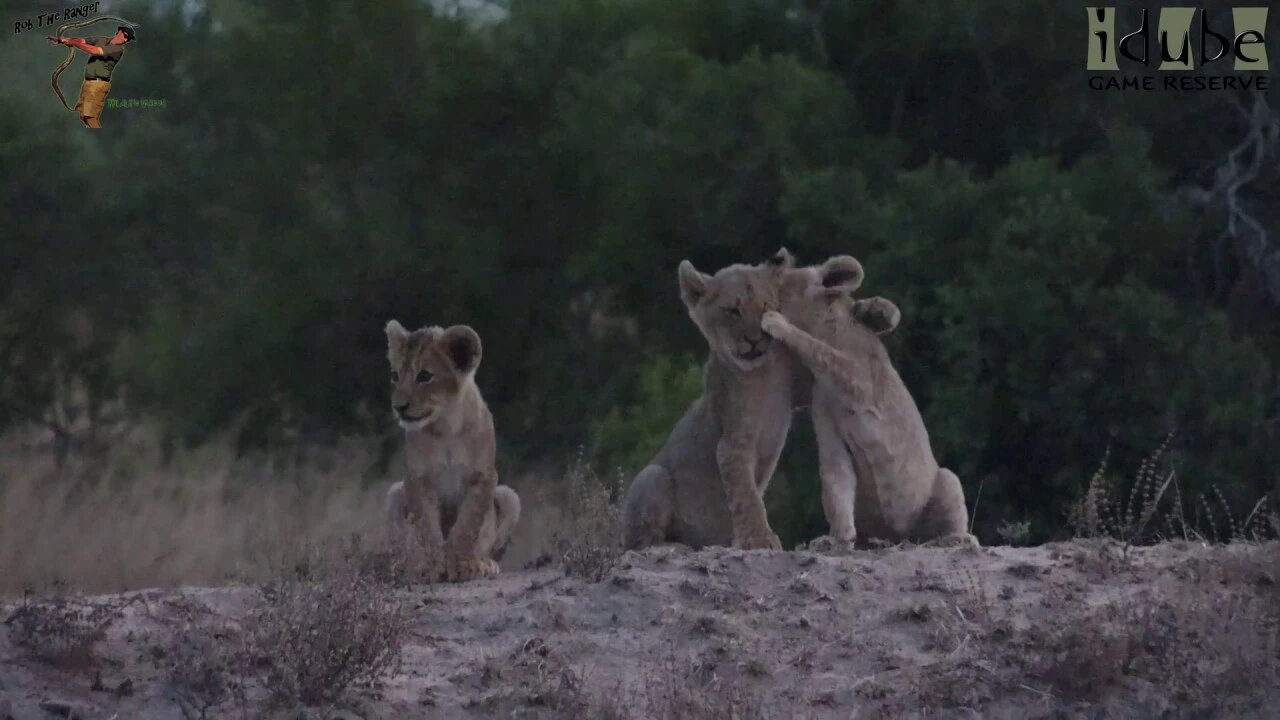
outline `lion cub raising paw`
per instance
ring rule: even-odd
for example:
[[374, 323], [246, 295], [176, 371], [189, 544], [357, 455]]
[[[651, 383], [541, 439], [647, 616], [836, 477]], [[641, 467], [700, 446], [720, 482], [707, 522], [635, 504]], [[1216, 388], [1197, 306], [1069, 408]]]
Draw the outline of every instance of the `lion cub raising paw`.
[[[818, 545], [850, 548], [858, 539], [869, 540], [929, 542], [938, 545], [977, 545], [967, 530], [968, 517], [962, 487], [956, 475], [936, 462], [921, 414], [879, 336], [896, 328], [902, 314], [893, 303], [881, 297], [855, 301], [842, 292], [827, 292], [827, 281], [807, 269], [789, 271], [781, 296], [783, 311], [763, 314], [761, 328], [789, 350], [812, 377], [811, 414], [818, 446], [823, 507], [832, 533]], [[790, 265], [795, 260], [783, 249], [777, 264]]]
[[391, 406], [406, 435], [406, 480], [393, 484], [387, 495], [388, 512], [394, 528], [412, 523], [425, 549], [426, 580], [457, 582], [498, 575], [497, 564], [519, 518], [521, 502], [514, 491], [497, 483], [494, 421], [473, 379], [481, 359], [481, 340], [470, 326], [428, 327], [409, 332], [393, 319], [385, 327], [391, 371]]

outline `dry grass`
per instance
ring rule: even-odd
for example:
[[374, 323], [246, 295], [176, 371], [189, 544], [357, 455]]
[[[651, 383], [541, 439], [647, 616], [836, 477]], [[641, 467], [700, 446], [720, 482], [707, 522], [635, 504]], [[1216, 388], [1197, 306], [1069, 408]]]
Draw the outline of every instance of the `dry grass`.
[[947, 597], [938, 603], [900, 608], [894, 618], [920, 624], [925, 648], [936, 658], [901, 681], [879, 687], [876, 698], [890, 717], [909, 707], [981, 708], [997, 699], [1026, 694], [1060, 707], [1079, 703], [1109, 710], [1107, 716], [1158, 716], [1166, 709], [1178, 716], [1209, 716], [1230, 709], [1246, 713], [1273, 698], [1280, 681], [1280, 544], [1241, 544], [1223, 547], [1176, 577], [1167, 577], [1135, 593], [1118, 588], [1100, 604], [1083, 603], [1080, 595], [1066, 591], [1056, 595], [1051, 613], [1038, 624], [1026, 624], [1026, 613], [992, 597], [982, 580], [963, 568], [952, 573], [946, 584]]
[[622, 554], [620, 505], [623, 489], [621, 476], [612, 485], [599, 479], [581, 455], [566, 473], [563, 486], [564, 500], [561, 520], [552, 534], [551, 542], [555, 557], [566, 574], [597, 583], [608, 575]]
[[135, 427], [105, 457], [72, 456], [62, 468], [56, 467], [51, 454], [39, 447], [24, 446], [11, 436], [0, 442], [0, 568], [0, 596], [62, 582], [73, 588], [97, 592], [186, 584], [221, 584], [230, 580], [265, 581], [294, 566], [313, 547], [356, 535], [376, 536], [382, 529], [383, 495], [392, 478], [365, 482], [377, 463], [373, 442], [352, 440], [302, 456], [235, 457], [230, 443], [214, 443], [193, 451], [180, 451], [166, 464], [153, 434]]
[[63, 668], [88, 666], [93, 663], [93, 646], [103, 638], [108, 627], [121, 616], [121, 606], [118, 602], [96, 601], [57, 588], [48, 594], [38, 597], [28, 593], [3, 623], [13, 643], [37, 659]]
[[[355, 543], [364, 548], [362, 562], [395, 585], [407, 582], [404, 542], [389, 535], [385, 522], [385, 491], [401, 478], [399, 457], [380, 472], [378, 438], [347, 438], [331, 446], [237, 456], [231, 441], [214, 441], [194, 449], [179, 450], [165, 461], [156, 431], [135, 425], [114, 436], [109, 450], [95, 456], [75, 451], [60, 468], [45, 440], [33, 441], [29, 434], [13, 432], [0, 437], [0, 577], [0, 597], [60, 584], [88, 592], [108, 593], [141, 588], [262, 582], [303, 575], [316, 556], [338, 545]], [[521, 567], [547, 554], [551, 530], [580, 521], [564, 517], [578, 505], [562, 500], [575, 492], [562, 481], [544, 482], [559, 474], [544, 470], [502, 479], [522, 496], [523, 515], [504, 558], [504, 568]]]
[[1275, 608], [1254, 594], [1232, 590], [1211, 590], [1188, 595], [1186, 588], [1122, 598], [1092, 611], [1078, 622], [1063, 627], [1046, 637], [1035, 637], [1028, 644], [1042, 649], [1026, 658], [1029, 675], [1047, 682], [1054, 694], [1074, 700], [1097, 702], [1124, 682], [1142, 682], [1186, 708], [1206, 710], [1234, 701], [1247, 701], [1261, 688], [1273, 687], [1280, 675]]
[[349, 699], [354, 688], [376, 689], [381, 681], [399, 672], [402, 648], [407, 638], [409, 614], [397, 591], [368, 570], [365, 557], [351, 553], [349, 548], [337, 548], [315, 559], [306, 569], [307, 580], [288, 579], [263, 586], [244, 614], [231, 617], [213, 611], [199, 602], [170, 601], [177, 612], [166, 621], [158, 642], [147, 645], [142, 656], [163, 673], [167, 690], [185, 719], [228, 717], [238, 708], [240, 717], [251, 717], [248, 707], [261, 695], [275, 708], [329, 707]]
[[1149, 532], [1168, 490], [1174, 481], [1174, 471], [1163, 472], [1161, 462], [1172, 436], [1170, 434], [1153, 453], [1143, 460], [1127, 494], [1113, 483], [1107, 475], [1110, 448], [1105, 454], [1098, 468], [1091, 477], [1084, 496], [1072, 513], [1072, 522], [1079, 537], [1109, 537], [1131, 545], [1150, 539]]
[[407, 627], [407, 612], [393, 589], [353, 567], [340, 565], [313, 582], [286, 581], [265, 587], [261, 601], [244, 620], [244, 639], [249, 661], [270, 693], [273, 703], [280, 706], [329, 704], [341, 699], [350, 687], [371, 687], [398, 670]]
[[186, 720], [194, 720], [220, 716], [216, 709], [233, 700], [238, 700], [243, 707], [245, 697], [246, 653], [242, 634], [236, 625], [216, 618], [206, 611], [192, 607], [184, 613], [181, 623], [162, 645], [153, 647], [150, 652], [155, 665], [163, 669], [168, 679], [170, 690]]
[[1084, 495], [1070, 513], [1070, 522], [1079, 538], [1108, 538], [1123, 542], [1125, 553], [1131, 546], [1178, 539], [1211, 542], [1257, 542], [1280, 538], [1280, 514], [1269, 507], [1267, 497], [1260, 498], [1247, 513], [1238, 514], [1216, 486], [1192, 498], [1184, 498], [1177, 474], [1163, 459], [1173, 437], [1171, 433], [1140, 465], [1136, 475], [1126, 490], [1108, 474], [1109, 448], [1089, 482]]
[[610, 683], [589, 684], [573, 669], [563, 668], [546, 676], [542, 689], [537, 695], [538, 703], [554, 709], [566, 717], [585, 717], [603, 720], [783, 720], [801, 720], [812, 717], [812, 713], [795, 709], [784, 710], [772, 704], [764, 695], [752, 689], [749, 680], [719, 673], [713, 665], [703, 662], [673, 647], [661, 662], [627, 684], [620, 679]]

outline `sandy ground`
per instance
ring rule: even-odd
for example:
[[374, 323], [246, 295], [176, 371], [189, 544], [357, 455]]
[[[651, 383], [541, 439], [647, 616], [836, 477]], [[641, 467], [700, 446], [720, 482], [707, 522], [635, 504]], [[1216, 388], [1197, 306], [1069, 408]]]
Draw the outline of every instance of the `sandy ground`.
[[[399, 590], [412, 618], [401, 670], [380, 688], [355, 691], [342, 707], [312, 710], [305, 718], [510, 718], [609, 717], [609, 710], [624, 710], [634, 717], [852, 718], [889, 717], [1280, 717], [1275, 655], [1251, 656], [1246, 687], [1205, 682], [1185, 694], [1178, 678], [1240, 672], [1234, 657], [1214, 658], [1212, 636], [1188, 635], [1191, 656], [1162, 655], [1169, 663], [1204, 660], [1206, 671], [1141, 666], [1143, 650], [1161, 636], [1134, 629], [1125, 647], [1132, 662], [1113, 673], [1101, 672], [1114, 642], [1085, 647], [1081, 665], [1077, 645], [1124, 627], [1131, 609], [1158, 606], [1156, 595], [1194, 606], [1201, 596], [1226, 623], [1223, 589], [1240, 596], [1275, 585], [1280, 579], [1239, 569], [1243, 553], [1280, 553], [1276, 545], [1208, 547], [1186, 543], [1123, 551], [1117, 546], [1078, 542], [1031, 548], [893, 548], [834, 555], [663, 547], [624, 555], [605, 580], [590, 584], [552, 567], [509, 572], [493, 580]], [[88, 718], [182, 718], [166, 675], [149, 658], [149, 648], [180, 628], [173, 619], [193, 607], [234, 620], [256, 599], [253, 587], [145, 591], [113, 598], [125, 607], [84, 667], [56, 668], [31, 658], [0, 632], [0, 720], [41, 720], [73, 714]], [[208, 717], [299, 717], [299, 712], [267, 714], [257, 690], [244, 709], [230, 704], [213, 709]], [[1095, 687], [1076, 687], [1079, 675], [1094, 672], [1103, 678]], [[1253, 636], [1276, 635], [1273, 626], [1246, 628]], [[1147, 615], [1160, 628], [1166, 613]]]

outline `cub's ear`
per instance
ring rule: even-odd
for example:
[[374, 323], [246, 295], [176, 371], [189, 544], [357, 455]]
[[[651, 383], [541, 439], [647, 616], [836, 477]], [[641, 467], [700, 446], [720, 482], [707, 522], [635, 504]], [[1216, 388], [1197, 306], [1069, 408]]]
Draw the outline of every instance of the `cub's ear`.
[[877, 334], [886, 334], [895, 330], [901, 319], [900, 309], [891, 301], [882, 297], [872, 297], [852, 302], [850, 306], [851, 313], [855, 319]]
[[795, 257], [783, 246], [779, 251], [766, 260], [764, 265], [782, 270], [786, 270], [794, 268], [795, 264]]
[[824, 297], [831, 299], [841, 296], [847, 296], [859, 288], [864, 278], [864, 272], [860, 263], [854, 258], [850, 256], [836, 256], [829, 259], [816, 269], [817, 284], [809, 288], [809, 294], [814, 297]]
[[465, 376], [474, 373], [480, 364], [482, 353], [482, 347], [480, 337], [471, 327], [464, 325], [455, 325], [443, 331], [439, 336], [436, 342], [446, 358], [458, 373]]
[[686, 306], [691, 309], [701, 302], [709, 295], [712, 285], [712, 278], [707, 275], [696, 270], [689, 260], [684, 260], [679, 264], [678, 274], [681, 297]]
[[387, 336], [389, 357], [393, 360], [402, 354], [406, 346], [409, 334], [403, 326], [396, 320], [392, 319], [385, 325], [385, 332]]

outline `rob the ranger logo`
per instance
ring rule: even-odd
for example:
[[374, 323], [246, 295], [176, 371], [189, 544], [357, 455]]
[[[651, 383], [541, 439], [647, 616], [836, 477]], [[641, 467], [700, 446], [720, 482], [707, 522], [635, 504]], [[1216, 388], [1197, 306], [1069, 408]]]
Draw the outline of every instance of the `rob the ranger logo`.
[[[1087, 11], [1089, 24], [1087, 68], [1091, 73], [1122, 71], [1121, 60], [1141, 76], [1123, 78], [1096, 76], [1090, 77], [1090, 85], [1096, 89], [1156, 89], [1156, 78], [1147, 74], [1154, 63], [1157, 71], [1189, 72], [1197, 69], [1197, 60], [1202, 71], [1210, 71], [1213, 64], [1221, 62], [1222, 71], [1240, 73], [1266, 73], [1269, 69], [1266, 39], [1267, 7], [1232, 7], [1233, 30], [1229, 32], [1212, 29], [1208, 10], [1188, 7], [1160, 8], [1154, 39], [1147, 9], [1142, 9], [1138, 29], [1121, 36], [1116, 35], [1116, 7], [1088, 7]], [[1195, 77], [1163, 77], [1164, 89], [1267, 89], [1267, 76], [1206, 76], [1203, 72]]]

